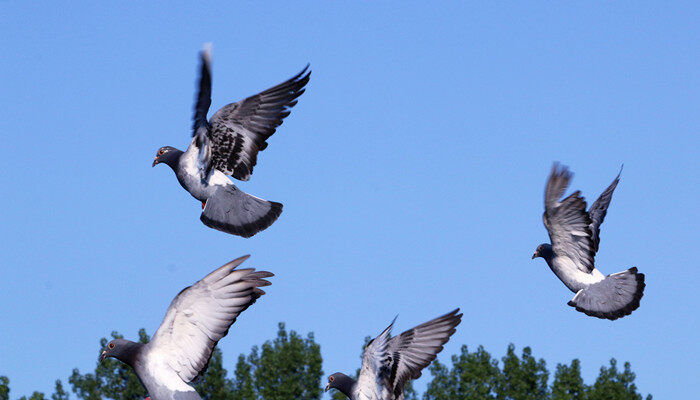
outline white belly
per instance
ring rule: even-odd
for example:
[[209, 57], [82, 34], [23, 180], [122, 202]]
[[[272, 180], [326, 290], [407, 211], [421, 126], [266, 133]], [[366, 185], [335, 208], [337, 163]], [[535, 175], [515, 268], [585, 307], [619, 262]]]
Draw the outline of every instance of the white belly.
[[549, 266], [557, 276], [571, 291], [575, 293], [582, 289], [587, 287], [604, 279], [604, 275], [600, 271], [595, 268], [589, 273], [580, 270], [574, 262], [565, 256], [557, 256], [552, 259], [552, 265]]

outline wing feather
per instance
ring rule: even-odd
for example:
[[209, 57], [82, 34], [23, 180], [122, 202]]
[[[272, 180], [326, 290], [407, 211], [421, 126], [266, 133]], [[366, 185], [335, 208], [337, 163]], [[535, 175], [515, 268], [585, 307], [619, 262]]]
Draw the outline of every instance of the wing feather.
[[399, 398], [403, 393], [406, 383], [410, 380], [419, 378], [422, 374], [422, 370], [432, 362], [455, 331], [456, 326], [460, 324], [462, 315], [458, 308], [451, 312], [415, 327], [391, 339], [389, 346], [389, 350], [392, 355], [392, 361], [390, 380], [395, 398]]
[[554, 254], [558, 257], [568, 257], [576, 266], [581, 271], [589, 273], [593, 270], [595, 253], [591, 230], [591, 220], [586, 210], [586, 203], [579, 191], [574, 192], [563, 200], [559, 201], [567, 187], [572, 175], [565, 166], [559, 168], [559, 164], [555, 164], [550, 175], [545, 192], [545, 211], [543, 215], [543, 222], [549, 234]]
[[620, 179], [620, 175], [622, 171], [622, 167], [617, 176], [599, 197], [591, 206], [588, 212], [591, 220], [591, 224], [590, 226], [594, 248], [594, 250], [597, 254], [599, 247], [599, 240], [600, 226], [603, 222], [612, 198], [613, 193]]
[[310, 72], [308, 64], [302, 71], [285, 82], [238, 102], [226, 105], [216, 112], [209, 121], [210, 127], [209, 131], [212, 147], [212, 160], [215, 168], [240, 180], [247, 181], [252, 173], [253, 169], [257, 162], [257, 153], [267, 147], [267, 140], [276, 130], [290, 113], [292, 107], [297, 104], [297, 99], [305, 90], [305, 86], [310, 78]]
[[161, 325], [149, 345], [158, 350], [159, 354], [165, 355], [167, 364], [186, 382], [192, 382], [204, 373], [213, 350], [218, 341], [226, 335], [238, 316], [265, 293], [257, 287], [271, 285], [265, 278], [273, 276], [270, 272], [251, 269], [235, 269], [250, 256], [243, 256], [217, 269], [193, 285], [180, 292], [172, 302]]
[[211, 64], [211, 47], [208, 43], [200, 54], [201, 63], [200, 70], [200, 77], [193, 118], [193, 136], [196, 136], [200, 129], [204, 132], [208, 131], [209, 125], [207, 118], [207, 114], [211, 104], [211, 88], [212, 86], [210, 62]]

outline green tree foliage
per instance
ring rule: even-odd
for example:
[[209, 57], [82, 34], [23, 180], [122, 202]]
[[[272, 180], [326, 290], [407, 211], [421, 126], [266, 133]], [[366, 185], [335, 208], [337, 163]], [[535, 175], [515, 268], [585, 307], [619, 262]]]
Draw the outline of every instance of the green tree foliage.
[[64, 391], [63, 385], [60, 379], [55, 381], [55, 387], [54, 392], [51, 396], [51, 400], [66, 400], [70, 399], [68, 393]]
[[[473, 352], [463, 345], [460, 353], [451, 357], [452, 365], [448, 367], [436, 360], [429, 367], [432, 379], [422, 397], [423, 400], [643, 400], [634, 382], [636, 377], [627, 361], [619, 371], [616, 359], [611, 359], [609, 365], [601, 367], [599, 375], [593, 385], [586, 385], [582, 379], [580, 362], [576, 358], [568, 365], [558, 363], [551, 385], [547, 386], [549, 374], [544, 360], [535, 358], [530, 348], [525, 346], [519, 358], [512, 343], [499, 362], [480, 346]], [[254, 346], [248, 355], [241, 354], [238, 358], [233, 377], [229, 377], [223, 363], [222, 353], [215, 347], [205, 374], [195, 386], [203, 400], [320, 400], [322, 393], [321, 379], [323, 375], [320, 348], [310, 333], [305, 339], [294, 331], [288, 332], [281, 322], [276, 338], [266, 342], [260, 347]], [[80, 400], [144, 400], [147, 395], [131, 368], [113, 359], [107, 359], [96, 367], [93, 373], [81, 374], [76, 368], [68, 379], [73, 391]], [[69, 400], [69, 395], [65, 390], [61, 381], [57, 380], [50, 400]], [[0, 376], [0, 400], [9, 400], [10, 382], [6, 376]], [[406, 400], [418, 400], [419, 396], [409, 383], [404, 394]], [[23, 396], [17, 400], [49, 400], [42, 392], [34, 392], [29, 397]], [[141, 328], [138, 339], [144, 344], [150, 338]], [[333, 400], [345, 400], [345, 396], [337, 391], [331, 395]], [[108, 341], [103, 337], [100, 341], [100, 353]], [[370, 338], [366, 337], [359, 358]], [[112, 332], [112, 338], [122, 338], [117, 332]], [[648, 394], [645, 400], [653, 400]]]
[[460, 355], [452, 355], [452, 368], [449, 369], [438, 361], [433, 362], [429, 369], [433, 377], [423, 397], [424, 400], [448, 400], [497, 399], [496, 395], [501, 376], [497, 360], [493, 359], [480, 345], [475, 352], [470, 353], [466, 345], [461, 347]]
[[[617, 362], [614, 358], [610, 360], [610, 367], [601, 367], [599, 375], [595, 383], [588, 388], [586, 399], [589, 400], [642, 400], [642, 395], [638, 393], [634, 381], [636, 376], [631, 370], [631, 366], [629, 362], [624, 363], [624, 369], [621, 373], [617, 368]], [[646, 399], [651, 400], [652, 396], [648, 395]]]
[[214, 348], [212, 355], [205, 373], [195, 385], [197, 391], [203, 400], [231, 400], [234, 393], [234, 385], [232, 381], [227, 378], [227, 370], [223, 368], [222, 357], [222, 353], [218, 348]]
[[548, 398], [548, 387], [547, 383], [549, 374], [544, 359], [537, 360], [532, 356], [530, 347], [525, 347], [522, 352], [522, 356], [520, 359], [515, 353], [515, 346], [511, 343], [507, 349], [507, 353], [502, 359], [503, 364], [501, 378], [497, 388], [497, 398], [505, 400], [540, 400]]
[[[284, 324], [280, 322], [277, 336], [274, 340], [265, 342], [260, 349], [256, 346], [252, 350], [249, 356], [244, 359], [239, 357], [234, 387], [244, 389], [243, 399], [277, 400], [320, 399], [323, 392], [320, 384], [323, 373], [320, 346], [315, 342], [312, 332], [305, 339], [294, 331], [287, 332]], [[252, 385], [255, 396], [250, 391]]]
[[10, 379], [5, 376], [0, 376], [0, 400], [9, 400], [9, 394], [10, 390], [9, 385], [9, 380]]
[[257, 396], [252, 373], [253, 369], [251, 365], [246, 360], [246, 356], [240, 354], [236, 366], [234, 384], [234, 393], [231, 400], [257, 400]]
[[44, 393], [38, 392], [36, 391], [32, 393], [32, 395], [28, 397], [24, 396], [20, 397], [20, 399], [18, 400], [46, 400], [45, 397]]
[[[524, 347], [520, 358], [515, 354], [515, 348], [511, 343], [500, 364], [481, 347], [471, 354], [464, 345], [460, 354], [452, 357], [451, 369], [436, 361], [429, 367], [433, 378], [423, 396], [423, 400], [643, 400], [634, 383], [635, 376], [627, 362], [623, 372], [618, 372], [614, 358], [610, 363], [610, 367], [602, 367], [599, 377], [592, 386], [585, 385], [581, 376], [579, 360], [573, 360], [570, 365], [557, 365], [553, 383], [548, 387], [549, 374], [544, 360], [533, 357], [530, 347]], [[645, 400], [651, 400], [650, 394]]]
[[553, 383], [552, 382], [551, 395], [551, 400], [585, 400], [585, 386], [581, 375], [579, 359], [573, 359], [570, 366], [563, 364], [557, 365]]

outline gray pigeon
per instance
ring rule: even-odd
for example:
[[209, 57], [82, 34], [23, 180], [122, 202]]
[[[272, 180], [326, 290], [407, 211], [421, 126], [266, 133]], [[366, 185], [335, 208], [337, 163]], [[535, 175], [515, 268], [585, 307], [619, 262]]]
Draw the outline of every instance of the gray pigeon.
[[405, 386], [410, 380], [420, 378], [423, 369], [433, 361], [454, 332], [461, 321], [462, 314], [457, 309], [449, 313], [415, 327], [392, 338], [391, 331], [394, 321], [377, 337], [369, 342], [363, 351], [362, 364], [357, 380], [339, 372], [329, 376], [325, 391], [336, 389], [352, 400], [404, 400], [403, 390]]
[[202, 203], [201, 221], [208, 227], [247, 238], [267, 228], [278, 218], [282, 211], [282, 204], [261, 199], [243, 192], [234, 185], [228, 176], [244, 181], [249, 180], [257, 160], [257, 154], [268, 146], [266, 141], [289, 114], [310, 78], [308, 66], [289, 80], [244, 100], [224, 106], [207, 121], [207, 115], [211, 102], [210, 48], [206, 47], [201, 54], [201, 73], [193, 126], [193, 139], [185, 152], [169, 146], [161, 147], [157, 152], [153, 166], [163, 162], [172, 168], [181, 186]]
[[594, 266], [594, 257], [599, 247], [599, 229], [604, 219], [614, 191], [619, 181], [620, 173], [587, 211], [585, 201], [578, 190], [560, 201], [573, 175], [565, 165], [561, 167], [555, 162], [547, 183], [545, 193], [545, 211], [543, 215], [544, 224], [550, 236], [551, 244], [545, 243], [538, 246], [532, 258], [543, 257], [554, 274], [576, 295], [567, 304], [588, 315], [613, 320], [628, 315], [639, 307], [645, 286], [645, 276], [634, 267], [624, 271], [605, 276]]
[[113, 357], [132, 367], [149, 394], [152, 400], [185, 400], [200, 399], [199, 395], [189, 384], [204, 374], [213, 350], [218, 341], [225, 336], [237, 317], [260, 297], [266, 293], [258, 287], [271, 285], [265, 278], [273, 276], [271, 272], [257, 271], [251, 268], [235, 269], [250, 256], [243, 256], [220, 267], [193, 285], [184, 289], [174, 298], [167, 311], [163, 321], [150, 342], [143, 344], [121, 339], [111, 340], [98, 358], [100, 362], [109, 357]]

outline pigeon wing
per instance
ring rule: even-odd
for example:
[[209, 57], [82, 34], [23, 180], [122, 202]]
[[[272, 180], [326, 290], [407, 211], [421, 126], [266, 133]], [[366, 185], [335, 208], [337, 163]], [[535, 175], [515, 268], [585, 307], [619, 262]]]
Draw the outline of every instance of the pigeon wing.
[[545, 211], [543, 215], [543, 222], [549, 234], [553, 251], [557, 257], [568, 257], [580, 271], [589, 273], [593, 270], [595, 252], [590, 228], [591, 220], [586, 210], [586, 203], [578, 190], [561, 201], [559, 199], [565, 191], [569, 181], [572, 176], [566, 167], [560, 168], [555, 164], [547, 184], [545, 194]]
[[148, 345], [186, 382], [191, 382], [204, 373], [213, 350], [218, 341], [226, 335], [238, 316], [265, 293], [259, 287], [271, 285], [265, 278], [273, 276], [270, 272], [247, 269], [235, 269], [250, 256], [243, 256], [217, 269], [193, 285], [180, 292], [172, 302], [161, 325]]
[[211, 46], [206, 44], [204, 49], [200, 54], [201, 61], [200, 74], [200, 78], [197, 98], [194, 110], [193, 121], [193, 136], [195, 136], [199, 133], [206, 133], [209, 128], [209, 124], [207, 120], [207, 114], [211, 104], [211, 87], [212, 87], [210, 62], [211, 58]]
[[223, 107], [212, 116], [208, 133], [212, 143], [212, 159], [215, 168], [226, 174], [243, 181], [248, 181], [257, 161], [257, 153], [263, 150], [268, 146], [266, 140], [275, 133], [276, 129], [290, 113], [291, 108], [297, 103], [297, 98], [305, 92], [304, 88], [310, 78], [310, 72], [307, 65], [303, 70], [289, 80], [262, 92], [238, 102], [229, 104]]
[[557, 163], [554, 163], [545, 188], [545, 209], [555, 207], [565, 192], [573, 176], [566, 166], [561, 166]]
[[357, 386], [372, 385], [373, 387], [366, 389], [360, 387], [359, 390], [364, 392], [377, 394], [389, 392], [391, 388], [389, 381], [392, 360], [389, 346], [391, 337], [391, 331], [396, 318], [394, 318], [390, 325], [378, 336], [370, 341], [365, 347], [362, 358], [362, 366], [358, 375]]
[[600, 196], [591, 206], [588, 212], [591, 220], [591, 224], [590, 226], [594, 248], [594, 251], [597, 252], [599, 247], [599, 240], [600, 242], [599, 234], [600, 226], [603, 222], [612, 198], [613, 193], [619, 181], [622, 168], [617, 176], [613, 181]]
[[462, 314], [456, 309], [449, 313], [415, 327], [391, 339], [388, 346], [391, 357], [391, 371], [389, 379], [392, 386], [394, 397], [399, 399], [402, 395], [406, 384], [409, 380], [420, 378], [422, 370], [434, 360], [445, 344], [456, 330], [455, 328], [461, 321]]

